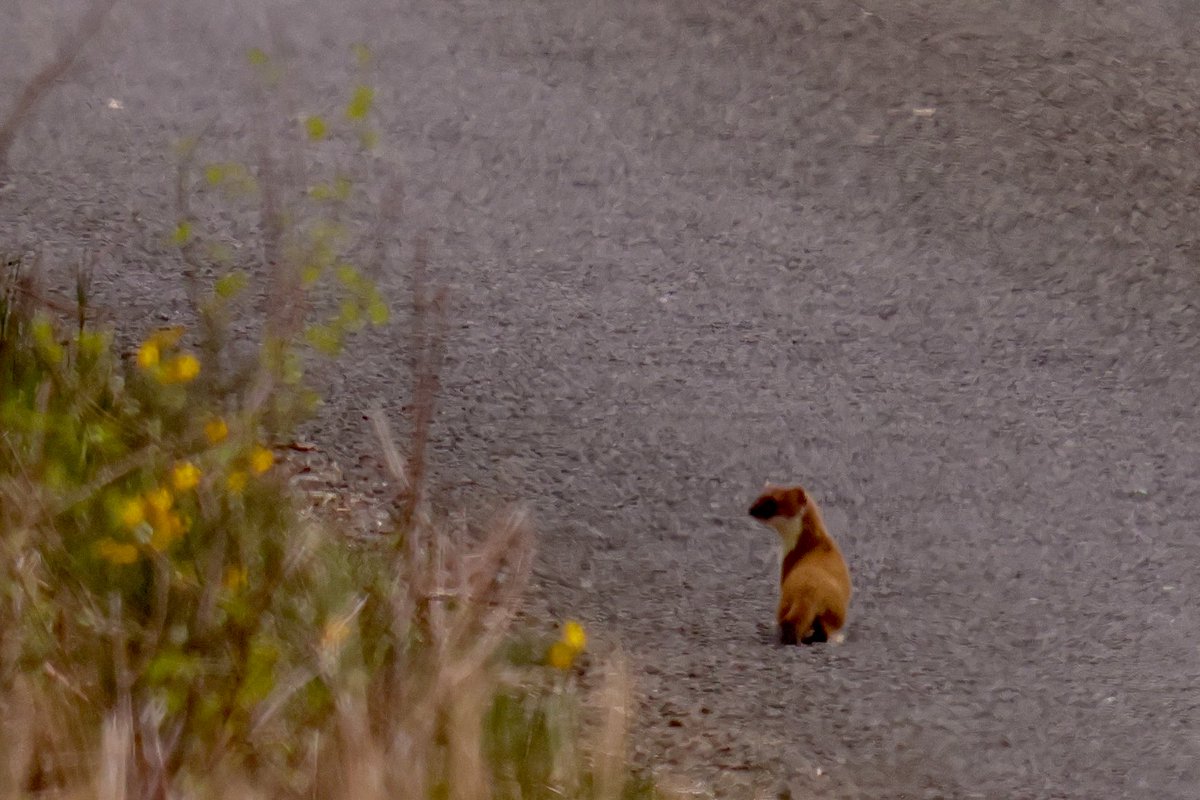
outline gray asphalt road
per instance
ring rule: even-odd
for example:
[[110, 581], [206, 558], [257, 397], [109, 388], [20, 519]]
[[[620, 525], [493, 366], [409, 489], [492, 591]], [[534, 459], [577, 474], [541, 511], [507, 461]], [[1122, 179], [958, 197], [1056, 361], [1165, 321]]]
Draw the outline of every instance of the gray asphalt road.
[[[1200, 357], [1200, 113], [1196, 25], [1185, 4], [976, 3], [951, 11], [932, 1], [720, 4], [712, 0], [588, 3], [516, 1], [352, 3], [282, 4], [280, 48], [297, 56], [287, 82], [293, 111], [333, 109], [356, 78], [347, 48], [356, 39], [373, 44], [383, 145], [379, 159], [405, 179], [405, 204], [384, 286], [402, 299], [413, 237], [428, 234], [436, 277], [453, 289], [453, 325], [434, 462], [441, 480], [468, 495], [527, 499], [541, 523], [543, 592], [555, 613], [576, 615], [633, 654], [640, 668], [639, 758], [733, 798], [1200, 798], [1200, 435], [1197, 424]], [[206, 129], [211, 152], [249, 153], [257, 105], [242, 50], [271, 41], [259, 9], [171, 1], [151, 10], [128, 3], [72, 81], [58, 90], [14, 151], [16, 187], [0, 194], [0, 238], [15, 248], [41, 247], [50, 267], [102, 250], [97, 289], [129, 332], [184, 313], [183, 291], [169, 246], [174, 139]], [[819, 500], [850, 561], [857, 589], [844, 646], [787, 650], [771, 644], [775, 542], [744, 513], [762, 480], [802, 480]], [[378, 399], [400, 420], [406, 396], [403, 325], [365, 337], [345, 370], [328, 374], [333, 398], [314, 435], [355, 474], [368, 475], [374, 453], [361, 412]], [[3, 74], [28, 74], [41, 19], [21, 0], [20, 25], [4, 31]], [[216, 235], [233, 235], [246, 219], [233, 213], [209, 222]], [[331, 144], [311, 156], [330, 165], [345, 157]]]

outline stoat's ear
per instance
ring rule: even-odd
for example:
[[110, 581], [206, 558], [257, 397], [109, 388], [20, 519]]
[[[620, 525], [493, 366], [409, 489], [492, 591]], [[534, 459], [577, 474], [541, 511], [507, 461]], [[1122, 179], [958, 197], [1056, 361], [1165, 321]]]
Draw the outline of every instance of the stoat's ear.
[[773, 493], [777, 503], [777, 514], [782, 517], [793, 518], [801, 514], [808, 502], [807, 496], [804, 489], [798, 485], [784, 489], [780, 489]]
[[808, 499], [805, 490], [801, 487], [797, 486], [792, 489], [790, 493], [797, 510], [798, 511], [804, 508], [808, 503]]

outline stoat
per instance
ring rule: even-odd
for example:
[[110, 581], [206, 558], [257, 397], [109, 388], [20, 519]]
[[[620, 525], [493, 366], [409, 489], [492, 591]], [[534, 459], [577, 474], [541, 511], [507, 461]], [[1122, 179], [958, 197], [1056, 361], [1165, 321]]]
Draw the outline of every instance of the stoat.
[[749, 514], [779, 533], [783, 550], [780, 597], [777, 615], [781, 641], [785, 644], [824, 642], [830, 639], [841, 640], [841, 635], [836, 633], [844, 626], [852, 589], [849, 572], [842, 554], [826, 529], [818, 506], [801, 486], [784, 487], [769, 485], [751, 507]]

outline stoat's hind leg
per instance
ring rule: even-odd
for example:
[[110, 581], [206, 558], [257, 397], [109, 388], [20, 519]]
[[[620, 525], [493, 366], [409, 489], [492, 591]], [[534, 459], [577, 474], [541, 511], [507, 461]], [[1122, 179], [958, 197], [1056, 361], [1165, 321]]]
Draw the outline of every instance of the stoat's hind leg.
[[806, 638], [811, 635], [817, 616], [816, 610], [811, 602], [806, 598], [795, 597], [782, 599], [777, 617], [780, 628], [781, 642], [785, 644], [805, 643]]
[[828, 641], [828, 636], [822, 621], [818, 618], [814, 623], [812, 627], [804, 636], [800, 637], [800, 643], [805, 644], [824, 643]]

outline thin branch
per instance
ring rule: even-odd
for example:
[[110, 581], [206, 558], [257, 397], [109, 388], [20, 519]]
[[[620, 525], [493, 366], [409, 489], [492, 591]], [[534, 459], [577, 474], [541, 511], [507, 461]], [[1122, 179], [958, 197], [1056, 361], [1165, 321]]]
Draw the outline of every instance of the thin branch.
[[405, 515], [408, 519], [423, 512], [426, 464], [426, 450], [433, 421], [448, 328], [446, 308], [447, 293], [444, 287], [432, 292], [429, 290], [427, 241], [422, 237], [417, 240], [412, 270], [412, 284], [413, 304], [410, 360], [413, 388], [411, 408], [412, 422], [408, 473], [411, 490]]
[[73, 67], [86, 44], [97, 34], [106, 18], [118, 0], [95, 0], [84, 15], [76, 32], [64, 41], [55, 58], [32, 77], [19, 94], [14, 106], [0, 124], [0, 184], [4, 184], [8, 166], [8, 154], [19, 129], [25, 123], [36, 106], [59, 80]]
[[368, 411], [367, 415], [372, 424], [373, 429], [383, 451], [384, 461], [389, 473], [396, 482], [400, 493], [408, 493], [411, 489], [411, 484], [405, 464], [390, 428], [385, 412], [378, 404]]

